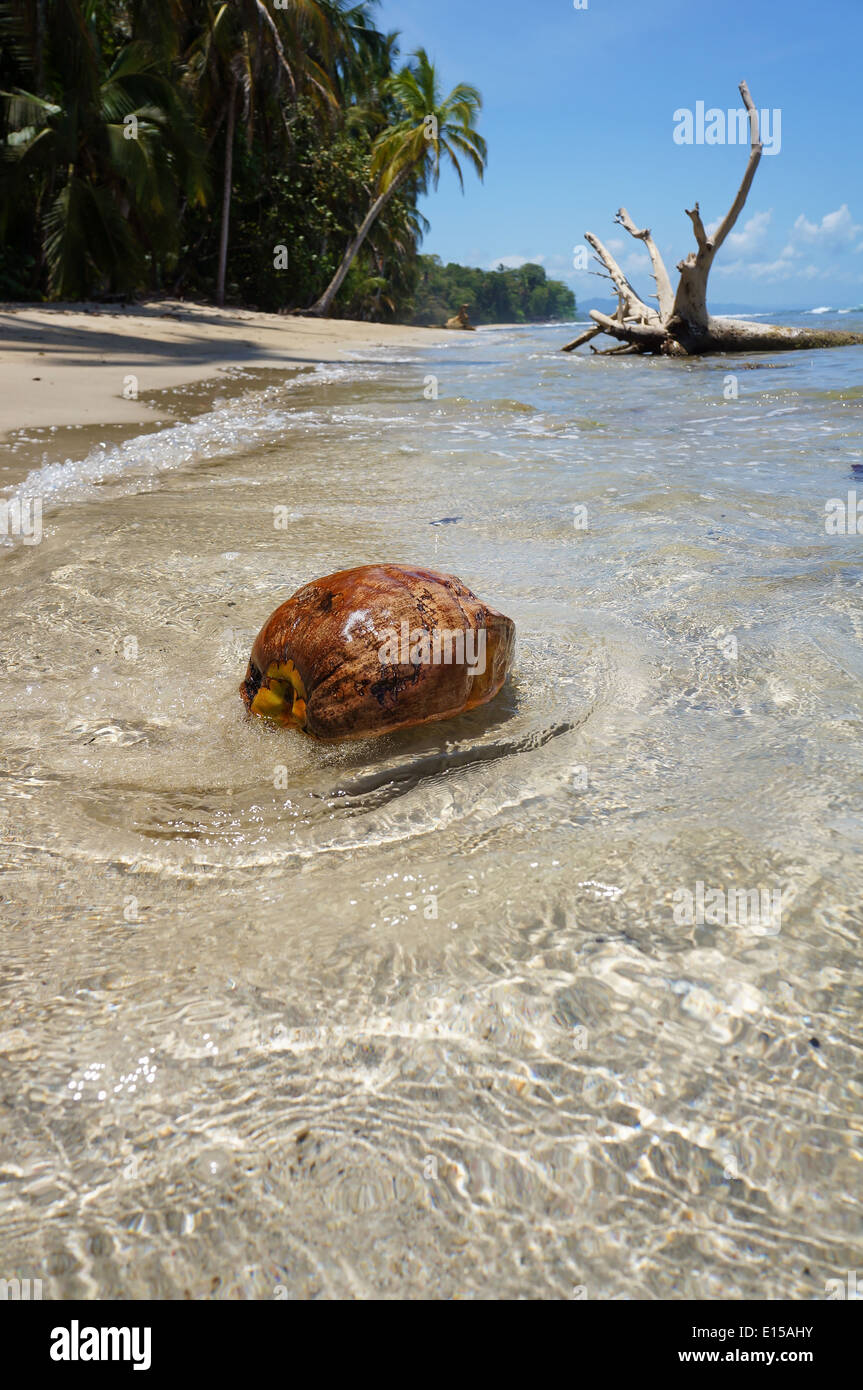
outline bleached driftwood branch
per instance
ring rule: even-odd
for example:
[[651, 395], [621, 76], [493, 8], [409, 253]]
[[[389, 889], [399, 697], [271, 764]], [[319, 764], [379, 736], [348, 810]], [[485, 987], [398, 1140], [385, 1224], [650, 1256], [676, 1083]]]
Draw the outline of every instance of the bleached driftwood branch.
[[715, 256], [734, 227], [747, 200], [763, 152], [758, 113], [745, 80], [738, 86], [749, 119], [750, 149], [746, 169], [731, 206], [711, 237], [705, 229], [698, 202], [686, 212], [692, 223], [697, 248], [678, 263], [679, 282], [673, 291], [670, 277], [649, 229], [638, 229], [623, 206], [617, 212], [615, 222], [644, 244], [650, 259], [657, 292], [658, 310], [642, 300], [607, 247], [591, 232], [584, 236], [618, 293], [618, 307], [613, 317], [592, 309], [594, 327], [563, 347], [568, 352], [590, 341], [602, 332], [641, 352], [692, 355], [715, 352], [754, 351], [828, 347], [863, 343], [863, 335], [825, 330], [809, 330], [750, 323], [746, 321], [711, 317], [707, 308], [707, 281]]

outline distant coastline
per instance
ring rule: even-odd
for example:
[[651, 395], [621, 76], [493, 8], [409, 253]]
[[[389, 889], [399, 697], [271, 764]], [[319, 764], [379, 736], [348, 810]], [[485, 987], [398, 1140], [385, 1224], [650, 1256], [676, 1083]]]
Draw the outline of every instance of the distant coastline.
[[418, 277], [412, 298], [412, 310], [405, 320], [420, 327], [441, 324], [464, 303], [472, 321], [476, 327], [490, 324], [556, 322], [572, 321], [576, 314], [576, 298], [570, 287], [560, 281], [549, 279], [543, 266], [528, 261], [517, 267], [498, 266], [487, 270], [451, 262], [444, 264], [437, 255], [419, 255], [417, 259]]

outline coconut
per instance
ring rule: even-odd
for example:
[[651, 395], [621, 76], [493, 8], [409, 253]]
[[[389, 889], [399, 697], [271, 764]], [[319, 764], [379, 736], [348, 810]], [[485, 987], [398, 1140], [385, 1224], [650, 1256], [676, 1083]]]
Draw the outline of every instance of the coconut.
[[294, 727], [317, 739], [332, 741], [375, 736], [414, 725], [453, 717], [493, 699], [507, 679], [514, 653], [514, 622], [485, 604], [456, 577], [416, 567], [384, 564], [344, 570], [306, 584], [272, 614], [256, 637], [240, 693], [249, 712], [285, 727]]

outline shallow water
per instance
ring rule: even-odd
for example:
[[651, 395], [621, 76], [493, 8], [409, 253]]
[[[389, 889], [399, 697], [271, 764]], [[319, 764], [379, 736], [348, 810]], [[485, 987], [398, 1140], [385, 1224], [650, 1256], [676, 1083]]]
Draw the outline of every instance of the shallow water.
[[[286, 375], [248, 376], [193, 420], [57, 464], [56, 446], [19, 492], [44, 497], [43, 541], [0, 550], [3, 874], [0, 878], [0, 1277], [43, 1277], [45, 1297], [501, 1297], [816, 1298], [861, 1261], [860, 853], [863, 545], [857, 535], [827, 535], [824, 505], [863, 482], [863, 349], [683, 363], [560, 355], [569, 327], [455, 334], [441, 349]], [[451, 570], [518, 624], [515, 676], [495, 703], [453, 722], [339, 749], [245, 720], [237, 692], [253, 636], [274, 606], [310, 577], [378, 558]], [[685, 919], [685, 897], [697, 887], [782, 894], [757, 920]], [[863, 314], [798, 319], [799, 323], [859, 327]]]

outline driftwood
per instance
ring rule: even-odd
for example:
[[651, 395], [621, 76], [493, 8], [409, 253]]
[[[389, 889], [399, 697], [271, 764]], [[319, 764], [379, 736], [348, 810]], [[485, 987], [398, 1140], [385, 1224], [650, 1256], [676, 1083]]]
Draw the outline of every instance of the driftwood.
[[475, 331], [474, 326], [470, 323], [467, 304], [463, 304], [457, 314], [446, 321], [444, 327], [448, 329], [455, 330]]
[[863, 334], [758, 324], [732, 318], [712, 317], [707, 308], [707, 281], [714, 259], [737, 221], [747, 199], [762, 153], [758, 114], [745, 81], [738, 87], [749, 117], [750, 151], [746, 170], [731, 207], [712, 236], [707, 235], [697, 202], [686, 212], [693, 225], [697, 249], [676, 265], [680, 275], [676, 291], [649, 229], [638, 229], [625, 208], [620, 208], [614, 221], [646, 246], [651, 263], [658, 308], [641, 299], [608, 249], [590, 232], [584, 236], [604, 270], [599, 273], [612, 282], [618, 294], [618, 310], [613, 317], [596, 310], [589, 311], [595, 325], [561, 349], [570, 352], [603, 332], [637, 352], [684, 356], [724, 352], [794, 350], [863, 344]]

